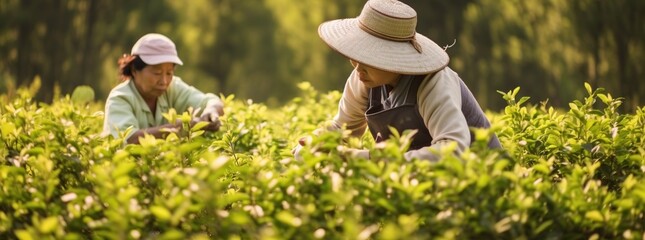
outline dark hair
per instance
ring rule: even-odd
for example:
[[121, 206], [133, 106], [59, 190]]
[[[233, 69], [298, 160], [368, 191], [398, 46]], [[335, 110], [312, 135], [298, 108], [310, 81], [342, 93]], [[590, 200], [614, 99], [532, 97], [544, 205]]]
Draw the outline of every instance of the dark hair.
[[119, 76], [122, 82], [133, 77], [133, 70], [135, 71], [139, 71], [148, 66], [138, 55], [123, 55], [119, 60]]

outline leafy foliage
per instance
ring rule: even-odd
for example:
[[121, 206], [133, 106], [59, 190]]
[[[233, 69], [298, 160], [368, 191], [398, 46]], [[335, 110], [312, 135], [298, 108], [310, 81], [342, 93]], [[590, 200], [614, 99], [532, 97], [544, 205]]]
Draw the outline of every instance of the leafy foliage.
[[[291, 149], [300, 137], [322, 126], [335, 112], [340, 92], [320, 94], [309, 83], [301, 83], [299, 96], [277, 109], [223, 95], [227, 106], [221, 131], [208, 134], [195, 127], [162, 139], [143, 138], [140, 145], [123, 145], [123, 139], [102, 138], [99, 134], [102, 122], [101, 103], [74, 101], [68, 96], [59, 99], [50, 105], [34, 103], [29, 89], [20, 89], [14, 97], [3, 96], [0, 112], [0, 157], [0, 238], [39, 239], [53, 238], [166, 239], [250, 238], [349, 239], [465, 239], [563, 239], [612, 238], [643, 239], [645, 231], [645, 107], [632, 114], [621, 114], [616, 111], [622, 101], [601, 90], [585, 85], [588, 97], [571, 103], [568, 111], [556, 109], [545, 104], [525, 107], [528, 97], [516, 98], [520, 88], [501, 94], [508, 104], [503, 113], [491, 113], [493, 129], [476, 131], [477, 142], [462, 155], [456, 157], [448, 147], [441, 152], [442, 160], [437, 163], [420, 160], [407, 161], [402, 157], [412, 136], [407, 132], [378, 145], [369, 138], [343, 140], [346, 132], [320, 132], [303, 151], [303, 161], [292, 159]], [[344, 155], [344, 145], [371, 147], [371, 160]], [[490, 132], [498, 134], [506, 150], [496, 151], [485, 148]], [[170, 112], [164, 117], [188, 120], [187, 115]]]

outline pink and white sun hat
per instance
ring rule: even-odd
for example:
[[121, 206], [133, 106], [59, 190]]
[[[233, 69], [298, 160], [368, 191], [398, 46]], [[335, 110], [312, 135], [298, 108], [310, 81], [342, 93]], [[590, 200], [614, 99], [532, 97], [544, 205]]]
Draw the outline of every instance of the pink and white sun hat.
[[138, 55], [142, 60], [144, 62], [149, 65], [154, 65], [164, 63], [174, 63], [179, 65], [183, 65], [183, 62], [179, 59], [176, 48], [175, 44], [167, 37], [161, 34], [155, 33], [150, 33], [141, 37], [133, 46], [131, 51], [131, 55]]

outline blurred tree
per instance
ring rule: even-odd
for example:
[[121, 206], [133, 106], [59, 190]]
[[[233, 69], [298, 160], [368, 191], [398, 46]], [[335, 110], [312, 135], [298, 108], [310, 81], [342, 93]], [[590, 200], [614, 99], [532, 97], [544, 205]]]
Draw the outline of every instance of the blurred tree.
[[[418, 17], [417, 31], [431, 39], [441, 46], [447, 46], [458, 40], [460, 34], [464, 26], [464, 20], [463, 15], [468, 5], [474, 3], [476, 0], [455, 0], [451, 1], [433, 0], [403, 0], [417, 11]], [[451, 49], [448, 49], [449, 54], [454, 54], [455, 53], [450, 53]]]
[[[56, 87], [60, 87], [62, 92], [69, 93], [76, 86], [86, 84], [97, 86], [97, 79], [105, 80], [101, 66], [106, 61], [116, 61], [121, 52], [130, 52], [114, 49], [123, 49], [124, 41], [139, 35], [138, 28], [145, 29], [151, 23], [158, 22], [173, 13], [155, 1], [140, 1], [132, 2], [120, 0], [111, 1], [103, 0], [54, 0], [45, 2], [28, 0], [22, 1], [5, 1], [2, 5], [3, 15], [7, 20], [0, 30], [1, 35], [6, 36], [1, 52], [2, 56], [1, 69], [10, 73], [22, 85], [29, 84], [36, 75], [43, 79], [42, 89], [36, 98], [41, 101], [51, 101]], [[116, 78], [115, 64], [109, 79], [114, 82]], [[133, 9], [144, 9], [139, 12]]]
[[[309, 81], [318, 89], [323, 91], [334, 90], [341, 90], [347, 77], [351, 71], [351, 65], [343, 56], [331, 50], [318, 36], [318, 26], [323, 22], [339, 18], [349, 18], [358, 15], [363, 4], [362, 1], [344, 1], [314, 0], [310, 1], [266, 0], [266, 4], [271, 11], [278, 24], [277, 28], [274, 33], [275, 42], [281, 46], [282, 51], [280, 59], [284, 64], [278, 66], [281, 78], [291, 79], [282, 83], [295, 88], [294, 82]], [[280, 100], [286, 100], [294, 96], [285, 96]]]
[[[0, 0], [0, 90], [7, 91], [14, 80], [21, 85], [29, 84], [36, 76], [41, 76], [43, 87], [36, 99], [49, 102], [59, 85], [61, 93], [70, 93], [76, 85], [94, 86], [98, 98], [102, 100], [118, 81], [116, 61], [122, 53], [128, 53], [136, 40], [145, 33], [158, 32], [173, 38], [186, 65], [177, 68], [177, 74], [204, 91], [235, 94], [239, 97], [279, 104], [297, 95], [296, 82], [308, 81], [321, 91], [341, 90], [351, 68], [345, 58], [331, 50], [317, 36], [318, 25], [326, 20], [357, 17], [366, 0], [318, 0], [300, 1], [278, 0], [194, 0], [189, 2], [148, 0], [135, 1], [115, 0], [52, 0], [48, 1], [20, 0]], [[417, 30], [442, 46], [457, 43], [447, 50], [451, 57], [450, 66], [457, 71], [472, 89], [483, 107], [498, 110], [504, 107], [504, 102], [495, 90], [506, 91], [520, 85], [523, 95], [531, 96], [534, 101], [549, 100], [552, 105], [565, 107], [568, 102], [583, 95], [582, 82], [589, 82], [595, 87], [606, 87], [613, 95], [626, 98], [626, 109], [633, 109], [643, 102], [645, 70], [642, 63], [645, 59], [645, 22], [641, 13], [645, 11], [645, 1], [635, 0], [600, 1], [592, 0], [567, 1], [563, 0], [458, 0], [450, 1], [428, 0], [402, 0], [417, 10], [419, 18]]]
[[173, 28], [167, 31], [168, 36], [172, 36], [178, 48], [178, 53], [184, 64], [176, 69], [176, 74], [189, 83], [204, 91], [216, 93], [220, 92], [225, 82], [225, 77], [228, 73], [229, 61], [223, 61], [221, 56], [231, 53], [234, 49], [228, 48], [227, 52], [216, 48], [216, 43], [227, 38], [219, 36], [222, 25], [222, 17], [228, 10], [226, 7], [229, 1], [192, 0], [189, 5], [181, 1], [167, 1], [171, 11], [175, 12], [177, 20], [173, 22]]
[[455, 66], [472, 84], [480, 98], [480, 103], [486, 107], [500, 109], [503, 105], [502, 99], [493, 93], [497, 90], [506, 91], [520, 85], [525, 94], [539, 100], [548, 100], [556, 106], [564, 106], [581, 92], [582, 80], [576, 77], [575, 71], [582, 60], [574, 45], [575, 36], [571, 34], [571, 25], [562, 18], [567, 2], [559, 0], [537, 1], [509, 1], [481, 0], [469, 6], [465, 13], [465, 27], [460, 38], [459, 53]]
[[645, 92], [645, 86], [641, 80], [645, 75], [643, 64], [645, 48], [645, 15], [641, 14], [645, 11], [645, 2], [636, 0], [598, 1], [590, 0], [582, 0], [570, 2], [570, 13], [566, 15], [570, 18], [574, 26], [574, 31], [580, 40], [578, 48], [588, 56], [587, 67], [588, 71], [586, 77], [587, 81], [599, 85], [607, 86], [610, 92], [616, 93], [625, 98], [625, 107], [630, 110], [634, 110], [640, 103], [641, 94]]
[[[96, 61], [89, 64], [91, 73], [79, 81], [98, 88], [97, 97], [105, 98], [112, 87], [119, 83], [117, 72], [117, 60], [124, 53], [129, 53], [136, 40], [147, 33], [156, 32], [164, 34], [177, 42], [178, 35], [175, 30], [178, 26], [177, 15], [166, 2], [151, 0], [130, 1], [122, 0], [88, 0], [96, 3], [96, 20], [90, 37], [88, 41], [90, 51], [88, 55], [94, 57]], [[182, 46], [178, 44], [178, 50], [181, 55]]]
[[221, 91], [227, 94], [234, 93], [239, 97], [263, 101], [276, 93], [280, 93], [287, 97], [294, 93], [294, 89], [283, 82], [290, 80], [285, 76], [279, 78], [278, 66], [283, 63], [279, 43], [275, 42], [273, 36], [276, 26], [275, 20], [263, 0], [245, 1], [221, 0], [216, 10], [220, 17], [220, 23], [216, 31], [216, 39], [214, 47], [207, 50], [210, 56], [204, 59], [202, 66], [208, 72], [224, 83]]

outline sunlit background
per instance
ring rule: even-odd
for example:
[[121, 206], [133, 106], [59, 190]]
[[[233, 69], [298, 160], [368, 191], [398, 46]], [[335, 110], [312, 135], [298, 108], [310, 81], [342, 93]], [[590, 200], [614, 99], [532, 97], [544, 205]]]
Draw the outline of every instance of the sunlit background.
[[[118, 83], [116, 62], [119, 56], [129, 52], [135, 41], [144, 34], [154, 32], [165, 34], [175, 41], [184, 65], [177, 68], [176, 74], [203, 91], [225, 94], [277, 106], [299, 95], [296, 83], [308, 81], [320, 91], [341, 90], [351, 67], [346, 59], [330, 50], [317, 36], [317, 26], [326, 20], [355, 17], [360, 13], [365, 0], [200, 0], [182, 1], [140, 0], [136, 1], [114, 0], [50, 0], [46, 1], [0, 0], [0, 92], [10, 94], [19, 86], [29, 84], [37, 78], [41, 78], [42, 86], [37, 96], [38, 100], [48, 102], [54, 97], [70, 93], [78, 85], [89, 85], [95, 89], [97, 101], [103, 101], [112, 87]], [[417, 10], [419, 23], [416, 30], [443, 46], [453, 45], [447, 51], [451, 57], [450, 67], [457, 71], [473, 92], [483, 107], [492, 110], [502, 109], [506, 104], [497, 90], [505, 92], [519, 86], [521, 96], [531, 96], [532, 105], [547, 101], [549, 105], [565, 108], [570, 101], [584, 97], [583, 82], [589, 82], [593, 88], [603, 87], [613, 96], [625, 98], [623, 111], [631, 111], [643, 105], [645, 90], [645, 0], [525, 0], [403, 0]]]

